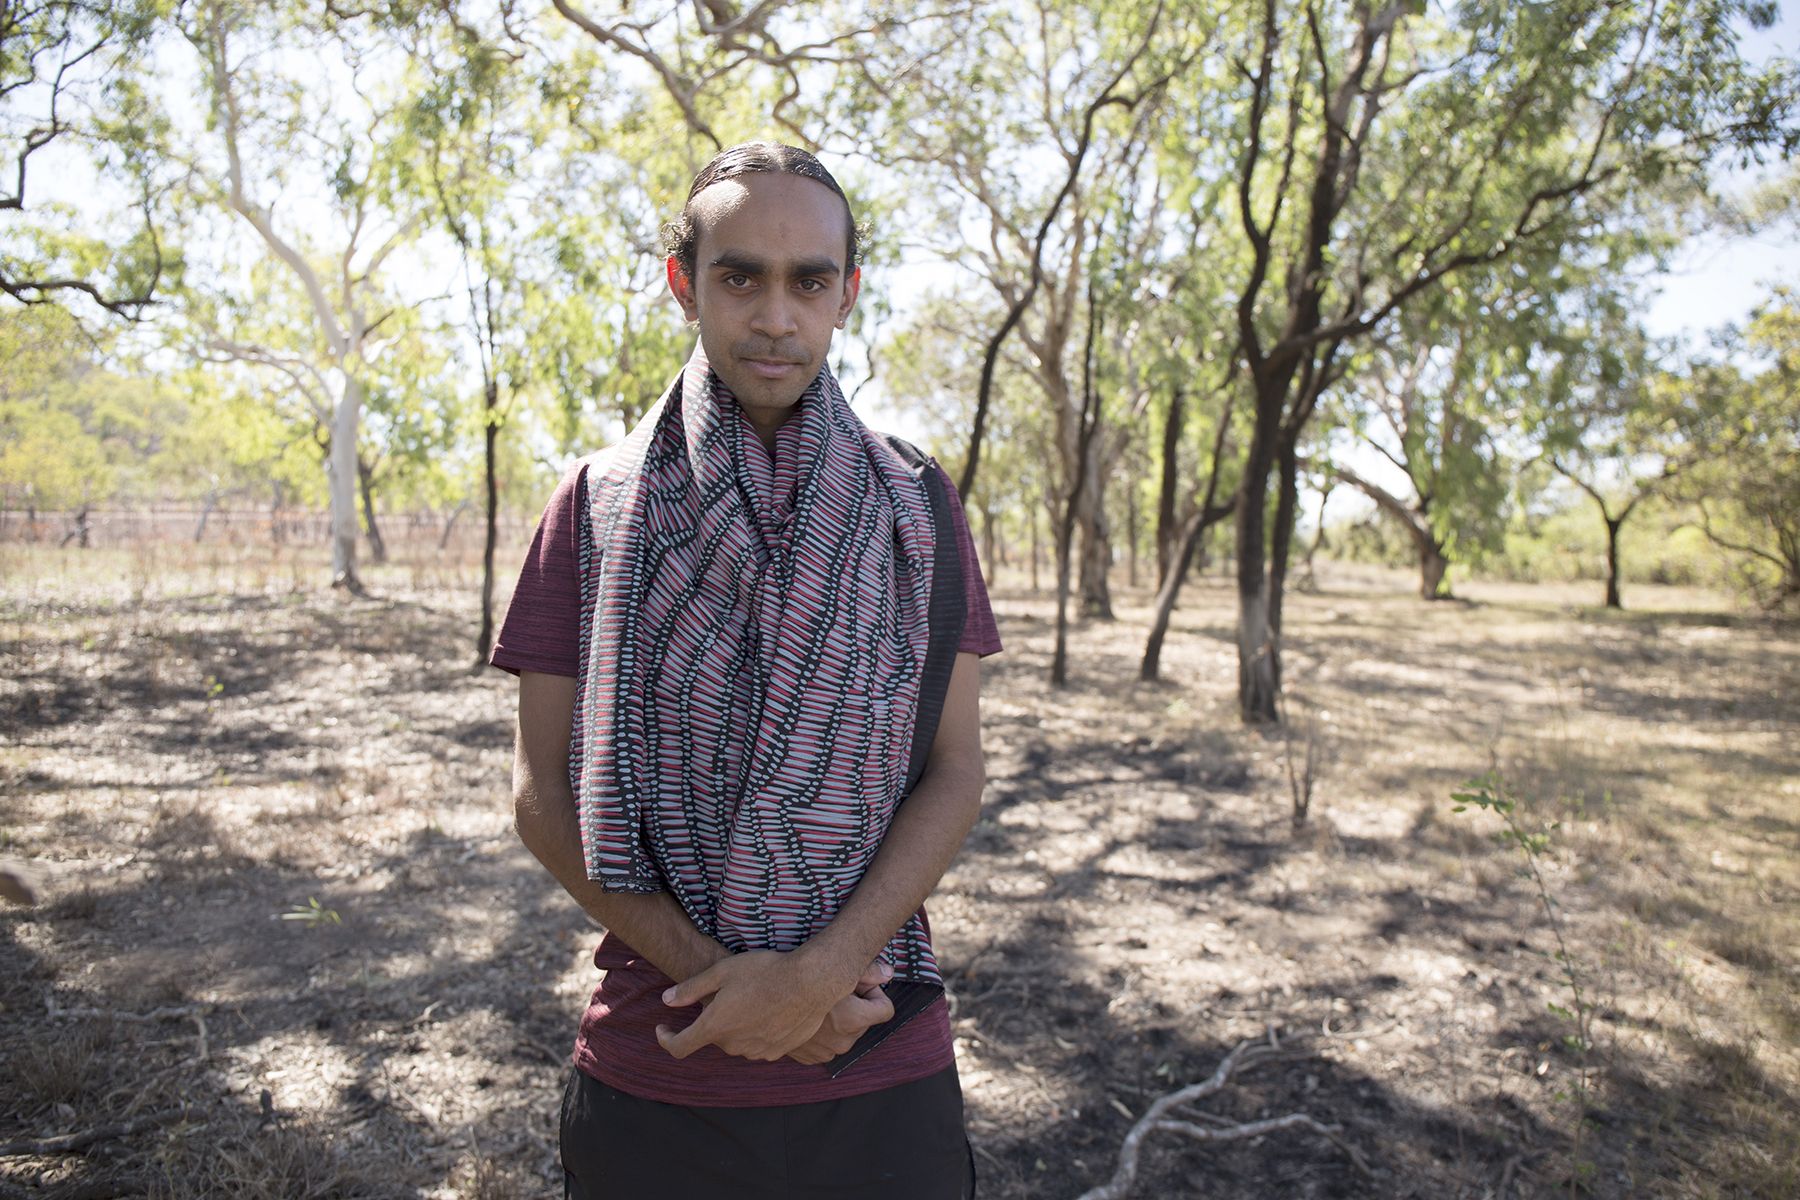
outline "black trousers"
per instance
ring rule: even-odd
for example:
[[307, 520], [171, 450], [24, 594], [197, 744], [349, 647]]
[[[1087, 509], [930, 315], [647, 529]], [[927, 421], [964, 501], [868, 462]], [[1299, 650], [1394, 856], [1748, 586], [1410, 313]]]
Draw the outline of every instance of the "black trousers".
[[973, 1156], [964, 1131], [961, 1087], [953, 1066], [926, 1079], [843, 1100], [763, 1108], [688, 1107], [647, 1100], [623, 1093], [572, 1068], [563, 1099], [560, 1138], [566, 1200], [608, 1200], [650, 1197], [665, 1200], [971, 1200], [975, 1190]]

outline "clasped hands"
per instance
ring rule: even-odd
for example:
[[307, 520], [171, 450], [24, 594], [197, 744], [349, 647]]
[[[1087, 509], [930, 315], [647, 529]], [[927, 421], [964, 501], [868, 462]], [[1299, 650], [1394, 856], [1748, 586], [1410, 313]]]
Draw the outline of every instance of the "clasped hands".
[[847, 994], [827, 973], [811, 969], [802, 953], [754, 950], [729, 956], [662, 993], [664, 1004], [675, 1009], [704, 1002], [704, 1012], [679, 1033], [664, 1024], [657, 1027], [657, 1040], [672, 1056], [681, 1060], [709, 1043], [734, 1056], [771, 1062], [787, 1056], [806, 1064], [824, 1063], [850, 1049], [865, 1030], [893, 1018], [894, 1010], [881, 986], [893, 976], [892, 968], [878, 960], [863, 971]]

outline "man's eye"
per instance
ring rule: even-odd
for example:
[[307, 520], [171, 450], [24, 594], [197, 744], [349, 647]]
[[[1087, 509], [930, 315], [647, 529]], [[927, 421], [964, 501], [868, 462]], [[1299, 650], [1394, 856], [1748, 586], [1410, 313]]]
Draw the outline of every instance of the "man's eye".
[[735, 288], [746, 286], [751, 282], [748, 276], [741, 273], [732, 273], [724, 278], [724, 282], [727, 286]]
[[807, 279], [800, 281], [799, 285], [800, 289], [810, 294], [816, 294], [826, 289], [822, 281], [815, 279]]

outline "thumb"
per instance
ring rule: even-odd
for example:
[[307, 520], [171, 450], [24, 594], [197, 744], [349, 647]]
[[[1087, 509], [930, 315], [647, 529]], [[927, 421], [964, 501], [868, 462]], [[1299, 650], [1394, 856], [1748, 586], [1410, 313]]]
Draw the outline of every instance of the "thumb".
[[860, 996], [867, 996], [871, 992], [879, 989], [893, 978], [893, 968], [887, 963], [877, 959], [861, 974], [854, 988], [855, 993]]
[[856, 1011], [856, 1018], [870, 1026], [881, 1024], [893, 1018], [894, 1010], [892, 1003], [884, 991], [878, 988], [865, 995], [857, 995], [851, 999]]
[[663, 991], [662, 1000], [667, 1007], [677, 1008], [690, 1006], [716, 993], [722, 985], [721, 973], [715, 965]]

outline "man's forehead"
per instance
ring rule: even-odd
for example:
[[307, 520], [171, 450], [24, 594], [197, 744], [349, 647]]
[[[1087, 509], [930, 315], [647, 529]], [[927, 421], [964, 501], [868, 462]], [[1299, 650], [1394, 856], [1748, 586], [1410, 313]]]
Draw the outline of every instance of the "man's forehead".
[[748, 202], [750, 191], [739, 178], [716, 181], [696, 195], [691, 202], [695, 215], [703, 222], [715, 224], [733, 214]]
[[826, 185], [816, 180], [790, 173], [753, 172], [712, 183], [693, 197], [692, 210], [704, 237], [747, 207], [755, 194], [779, 192], [784, 213], [806, 217], [814, 215], [795, 211], [795, 205], [812, 206], [818, 219], [808, 223], [817, 225], [822, 241], [836, 250], [833, 258], [840, 258], [848, 233], [849, 214], [846, 202]]

